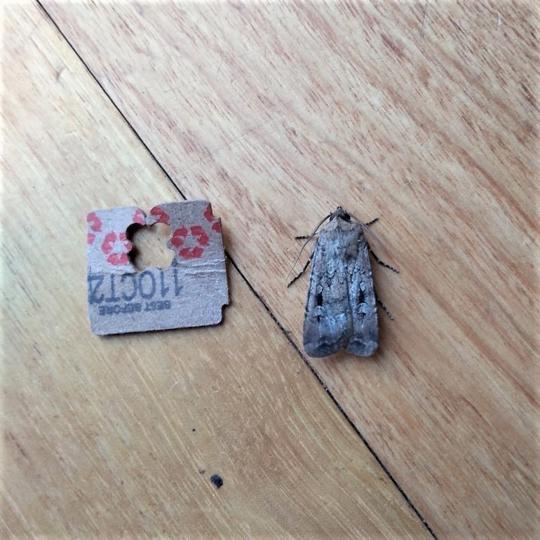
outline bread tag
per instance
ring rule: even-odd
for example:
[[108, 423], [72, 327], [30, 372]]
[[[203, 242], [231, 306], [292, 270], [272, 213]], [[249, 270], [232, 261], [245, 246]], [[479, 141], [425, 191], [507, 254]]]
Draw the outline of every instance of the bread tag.
[[[87, 216], [88, 294], [89, 315], [92, 332], [101, 335], [215, 325], [222, 321], [222, 308], [229, 303], [225, 258], [220, 219], [214, 217], [210, 203], [203, 200], [188, 201], [160, 204], [152, 208], [148, 214], [136, 207], [123, 207], [90, 212]], [[175, 253], [171, 265], [164, 268], [151, 267], [139, 272], [133, 264], [130, 256], [133, 246], [131, 239], [134, 230], [141, 226], [150, 226], [158, 222], [169, 225], [172, 233], [166, 245]]]

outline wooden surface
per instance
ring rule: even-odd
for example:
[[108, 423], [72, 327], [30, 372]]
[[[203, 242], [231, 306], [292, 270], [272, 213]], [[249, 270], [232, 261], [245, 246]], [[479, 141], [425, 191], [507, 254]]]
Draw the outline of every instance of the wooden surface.
[[[537, 16], [532, 3], [305, 4], [197, 3], [66, 4], [46, 1], [43, 5], [64, 37], [37, 7], [7, 9], [8, 48], [4, 56], [4, 110], [5, 156], [4, 217], [4, 391], [3, 520], [6, 531], [69, 536], [135, 534], [338, 537], [428, 535], [413, 506], [439, 537], [534, 537], [538, 534], [537, 343], [535, 338], [537, 147]], [[227, 249], [253, 291], [230, 266], [232, 303], [220, 328], [100, 340], [89, 334], [85, 310], [83, 217], [88, 208], [129, 204], [146, 206], [179, 196], [144, 144], [186, 197], [209, 197], [224, 223]], [[354, 432], [270, 315], [300, 344], [306, 280], [287, 291], [286, 276], [298, 250], [292, 236], [306, 232], [339, 203], [364, 220], [381, 217], [370, 238], [378, 254], [401, 268], [399, 276], [376, 270], [379, 293], [397, 320], [383, 320], [381, 352], [369, 361], [343, 355], [310, 363], [364, 439]], [[207, 480], [212, 471], [224, 474], [225, 486], [216, 492]], [[379, 467], [364, 441], [387, 468]]]
[[[240, 275], [229, 266], [232, 303], [221, 326], [204, 329], [102, 338], [90, 334], [86, 310], [85, 214], [90, 208], [137, 204], [150, 208], [154, 203], [179, 199], [175, 190], [41, 10], [32, 6], [7, 11], [6, 31], [14, 37], [5, 50], [4, 132], [6, 136], [3, 232], [3, 378], [2, 537], [34, 535], [54, 537], [182, 536], [189, 537], [289, 537], [430, 536], [417, 518]], [[216, 491], [208, 478], [217, 472], [225, 479], [222, 489]]]

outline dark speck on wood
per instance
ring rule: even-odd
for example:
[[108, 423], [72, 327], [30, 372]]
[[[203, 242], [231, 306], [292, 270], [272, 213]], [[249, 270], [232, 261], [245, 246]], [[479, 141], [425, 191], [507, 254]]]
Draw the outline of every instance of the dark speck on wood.
[[221, 488], [223, 484], [223, 480], [221, 476], [217, 474], [213, 474], [210, 478], [210, 479], [212, 483], [217, 489]]

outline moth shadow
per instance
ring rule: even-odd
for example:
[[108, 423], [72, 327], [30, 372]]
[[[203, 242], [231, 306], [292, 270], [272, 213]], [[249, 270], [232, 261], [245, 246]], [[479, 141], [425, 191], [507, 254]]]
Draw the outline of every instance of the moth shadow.
[[352, 362], [365, 361], [370, 362], [377, 361], [381, 351], [377, 350], [372, 356], [359, 356], [349, 352], [344, 349], [336, 353], [323, 359], [321, 359], [328, 363], [338, 363], [340, 364]]

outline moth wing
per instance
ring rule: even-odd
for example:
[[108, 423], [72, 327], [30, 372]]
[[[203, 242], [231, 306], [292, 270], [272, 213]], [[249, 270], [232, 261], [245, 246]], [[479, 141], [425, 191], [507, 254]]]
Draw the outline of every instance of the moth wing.
[[370, 257], [367, 243], [364, 239], [362, 231], [359, 231], [357, 255], [349, 276], [349, 298], [352, 320], [352, 331], [346, 347], [347, 351], [359, 356], [372, 356], [378, 347], [378, 327], [377, 304], [374, 287]]
[[321, 231], [314, 250], [304, 322], [303, 340], [305, 352], [312, 357], [322, 357], [330, 355], [346, 347], [350, 340], [353, 329], [353, 320], [348, 299], [349, 271], [343, 247], [348, 240], [342, 237], [342, 231]]

